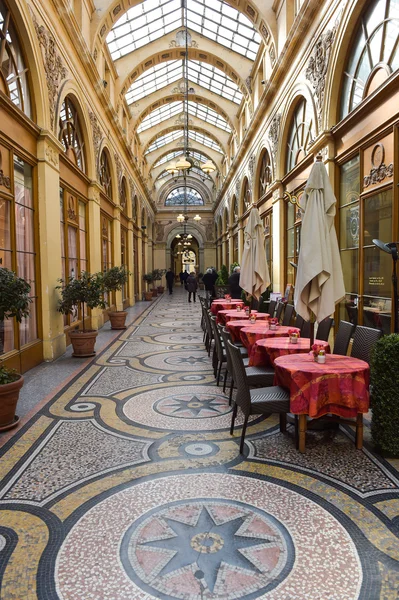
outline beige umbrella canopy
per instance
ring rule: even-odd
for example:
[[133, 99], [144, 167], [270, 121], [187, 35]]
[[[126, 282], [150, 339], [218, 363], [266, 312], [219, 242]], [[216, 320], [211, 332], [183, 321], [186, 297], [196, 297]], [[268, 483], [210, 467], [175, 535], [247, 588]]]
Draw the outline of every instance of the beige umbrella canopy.
[[318, 156], [311, 170], [301, 201], [302, 218], [301, 241], [294, 298], [295, 310], [307, 321], [320, 321], [329, 316], [334, 312], [336, 304], [345, 297], [345, 289], [337, 239], [334, 223], [336, 208], [336, 201], [325, 166]]
[[244, 233], [244, 248], [241, 262], [240, 279], [240, 286], [249, 294], [259, 300], [262, 293], [265, 292], [270, 283], [269, 269], [267, 264], [264, 239], [263, 225], [257, 208], [252, 208]]

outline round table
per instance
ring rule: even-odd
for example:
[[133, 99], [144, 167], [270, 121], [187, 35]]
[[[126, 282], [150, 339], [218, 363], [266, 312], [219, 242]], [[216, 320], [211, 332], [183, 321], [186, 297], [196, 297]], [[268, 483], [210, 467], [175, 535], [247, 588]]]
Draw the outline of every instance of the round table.
[[[231, 320], [226, 323], [226, 327], [230, 332], [233, 342], [240, 342], [240, 332], [242, 328], [252, 326], [250, 327], [255, 327], [258, 325], [250, 325], [248, 317], [243, 319]], [[266, 325], [263, 325], [263, 328], [266, 329]]]
[[347, 418], [354, 418], [359, 413], [367, 413], [369, 408], [369, 365], [364, 361], [352, 357], [330, 354], [326, 354], [326, 363], [320, 364], [314, 361], [313, 355], [307, 354], [292, 354], [275, 359], [274, 363], [275, 373], [275, 383], [290, 390], [290, 409], [292, 413], [297, 414], [308, 415], [313, 418], [318, 418], [327, 414], [332, 414]]
[[[228, 321], [233, 320], [249, 320], [249, 316], [244, 311], [230, 310], [219, 310], [217, 314], [217, 321], [224, 324]], [[270, 317], [268, 313], [259, 313], [252, 311], [256, 315], [256, 319], [266, 320]]]
[[[285, 356], [290, 354], [305, 353], [310, 353], [310, 338], [298, 338], [297, 343], [292, 343], [289, 337], [273, 337], [273, 338], [257, 340], [253, 346], [249, 359], [249, 366], [273, 366], [276, 359], [281, 356]], [[328, 342], [316, 339], [314, 342], [324, 348], [326, 353], [330, 353], [330, 347]]]
[[289, 337], [289, 331], [295, 331], [299, 334], [301, 329], [288, 326], [278, 326], [275, 330], [270, 329], [269, 325], [256, 324], [241, 328], [240, 333], [240, 338], [242, 342], [248, 350], [248, 354], [250, 354], [253, 346], [257, 340], [274, 337]]
[[217, 315], [218, 311], [221, 310], [226, 309], [230, 309], [234, 308], [238, 305], [244, 306], [244, 302], [242, 300], [236, 299], [232, 299], [230, 302], [225, 299], [217, 299], [212, 302], [211, 307], [211, 311], [213, 315]]

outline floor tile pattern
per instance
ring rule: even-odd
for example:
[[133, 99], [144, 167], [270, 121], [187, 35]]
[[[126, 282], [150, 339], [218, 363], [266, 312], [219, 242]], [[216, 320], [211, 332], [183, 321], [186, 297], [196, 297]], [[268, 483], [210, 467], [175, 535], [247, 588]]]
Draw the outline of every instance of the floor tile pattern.
[[308, 432], [306, 454], [296, 452], [292, 425], [281, 435], [277, 416], [251, 418], [248, 425], [244, 456], [238, 452], [243, 417], [239, 410], [234, 436], [229, 433], [232, 408], [221, 387], [216, 386], [211, 359], [203, 348], [199, 302], [188, 304], [185, 290], [176, 289], [172, 296], [164, 294], [76, 375], [0, 449], [0, 596], [2, 600], [256, 600], [397, 600], [399, 596], [399, 476], [394, 463], [383, 459], [366, 443], [363, 451], [356, 451], [350, 428]]

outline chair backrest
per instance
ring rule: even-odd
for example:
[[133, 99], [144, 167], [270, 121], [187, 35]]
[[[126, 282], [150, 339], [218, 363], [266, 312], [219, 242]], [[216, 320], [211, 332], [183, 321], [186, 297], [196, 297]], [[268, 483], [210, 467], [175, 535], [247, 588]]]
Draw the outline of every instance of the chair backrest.
[[332, 326], [333, 320], [333, 318], [328, 317], [319, 323], [316, 336], [315, 337], [320, 340], [325, 341], [327, 342], [329, 338], [329, 334]]
[[352, 306], [347, 304], [346, 307], [348, 314], [349, 321], [355, 326], [357, 325], [358, 315], [358, 309], [356, 306]]
[[258, 312], [269, 313], [269, 309], [270, 301], [266, 301], [261, 297], [259, 304], [258, 311]]
[[236, 404], [241, 408], [246, 417], [250, 414], [251, 400], [250, 392], [246, 373], [241, 354], [239, 349], [229, 341], [227, 341], [228, 347], [229, 347], [233, 370], [233, 375], [234, 381], [237, 387], [237, 392], [235, 400]]
[[365, 361], [369, 363], [370, 361], [372, 350], [375, 344], [382, 335], [382, 331], [380, 330], [363, 326], [357, 326], [355, 331], [351, 353], [351, 356]]
[[339, 326], [335, 340], [334, 344], [333, 353], [345, 356], [347, 354], [348, 346], [355, 327], [352, 323], [345, 321], [341, 320]]
[[206, 329], [209, 340], [212, 340], [214, 336], [213, 334], [213, 330], [211, 325], [210, 316], [210, 312], [204, 307], [202, 308], [205, 322]]
[[277, 302], [274, 300], [273, 300], [269, 302], [269, 304], [268, 311], [270, 315], [270, 317], [274, 317], [274, 314]]
[[284, 326], [289, 326], [291, 323], [292, 318], [294, 311], [294, 306], [290, 304], [289, 304], [287, 305], [286, 305], [283, 319], [282, 324]]
[[303, 338], [310, 338], [310, 321], [303, 321], [303, 323], [301, 329], [300, 336]]
[[212, 329], [214, 335], [216, 351], [219, 362], [223, 362], [223, 349], [219, 332], [216, 322], [216, 318], [215, 316], [211, 316], [210, 318]]
[[277, 305], [276, 314], [276, 318], [280, 321], [281, 316], [284, 308], [284, 303], [282, 302], [278, 302]]
[[225, 347], [226, 353], [227, 365], [227, 369], [230, 374], [233, 374], [233, 368], [232, 361], [230, 353], [230, 349], [228, 343], [226, 342], [231, 341], [230, 335], [227, 329], [223, 327], [218, 325], [218, 328]]
[[304, 319], [298, 314], [297, 314], [295, 319], [294, 326], [302, 330], [303, 325], [304, 323]]

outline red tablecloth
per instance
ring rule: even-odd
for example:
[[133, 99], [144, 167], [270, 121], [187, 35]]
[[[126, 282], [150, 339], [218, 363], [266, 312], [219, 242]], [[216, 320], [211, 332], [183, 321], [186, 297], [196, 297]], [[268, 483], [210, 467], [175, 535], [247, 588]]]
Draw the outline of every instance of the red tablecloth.
[[[230, 320], [249, 320], [249, 316], [243, 311], [237, 311], [236, 309], [232, 310], [219, 310], [217, 314], [217, 322], [224, 324]], [[259, 319], [264, 321], [269, 318], [269, 313], [259, 313], [255, 312], [257, 321]]]
[[260, 325], [250, 325], [250, 326], [241, 328], [240, 333], [240, 338], [242, 342], [248, 350], [248, 354], [250, 355], [252, 348], [256, 341], [267, 338], [276, 337], [288, 337], [290, 330], [294, 330], [300, 334], [300, 329], [292, 327], [286, 326], [278, 326], [275, 330], [271, 330], [269, 326], [258, 324]]
[[238, 305], [244, 306], [242, 305], [244, 304], [242, 300], [234, 299], [229, 302], [225, 299], [217, 299], [212, 302], [211, 309], [211, 311], [213, 315], [217, 315], [218, 311], [221, 310], [226, 309], [230, 309], [234, 308]]
[[[250, 325], [248, 319], [241, 319], [237, 320], [232, 320], [227, 322], [226, 325], [227, 328], [230, 332], [233, 342], [240, 342], [240, 330], [245, 327], [255, 327], [258, 325]], [[265, 328], [267, 327], [264, 325], [262, 326]]]
[[[291, 343], [289, 337], [275, 337], [273, 338], [259, 340], [253, 345], [249, 360], [249, 366], [273, 366], [276, 359], [281, 356], [285, 356], [290, 354], [305, 353], [310, 353], [310, 338], [299, 338], [297, 343]], [[330, 353], [330, 348], [329, 343], [321, 340], [315, 340], [315, 343], [325, 348], [326, 353]]]
[[274, 363], [275, 373], [275, 384], [289, 389], [290, 395], [291, 412], [297, 414], [306, 414], [313, 418], [317, 418], [329, 413], [346, 418], [354, 418], [359, 413], [367, 413], [369, 406], [369, 365], [364, 361], [350, 357], [331, 354], [327, 355], [325, 364], [317, 364], [310, 354], [294, 354], [277, 358]]

